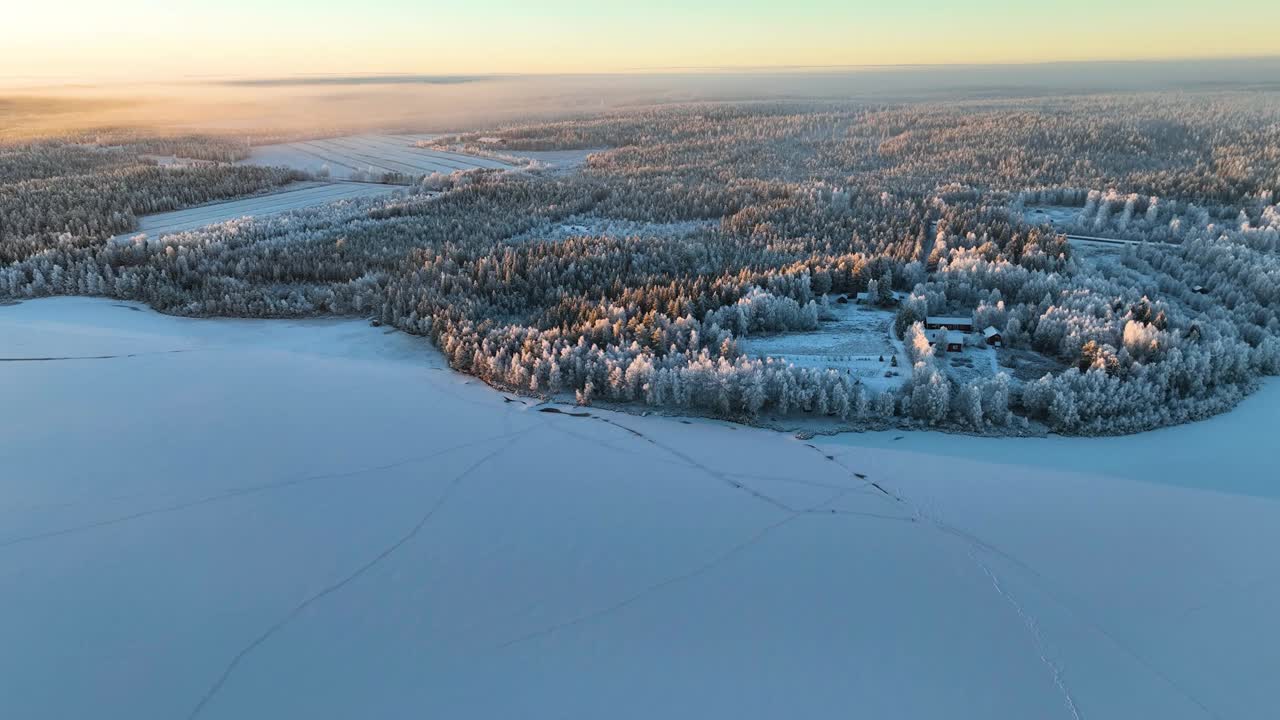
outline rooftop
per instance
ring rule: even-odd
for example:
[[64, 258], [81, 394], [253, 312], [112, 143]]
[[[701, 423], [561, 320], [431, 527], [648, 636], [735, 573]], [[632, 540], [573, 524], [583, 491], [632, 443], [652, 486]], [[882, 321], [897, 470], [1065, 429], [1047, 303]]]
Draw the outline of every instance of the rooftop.
[[927, 316], [927, 322], [931, 324], [956, 325], [972, 325], [973, 321], [972, 317], [956, 316], [932, 316]]

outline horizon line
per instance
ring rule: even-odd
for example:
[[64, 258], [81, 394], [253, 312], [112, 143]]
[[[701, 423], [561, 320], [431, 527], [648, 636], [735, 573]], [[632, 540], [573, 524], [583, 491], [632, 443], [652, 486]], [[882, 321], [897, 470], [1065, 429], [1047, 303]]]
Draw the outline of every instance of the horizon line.
[[654, 75], [700, 73], [714, 74], [827, 73], [846, 71], [908, 70], [915, 69], [933, 70], [1108, 65], [1154, 65], [1184, 63], [1240, 62], [1280, 60], [1280, 53], [1272, 54], [1180, 56], [1140, 58], [1104, 58], [1077, 60], [1044, 60], [936, 63], [885, 63], [794, 65], [698, 65], [640, 66], [598, 71], [545, 71], [435, 72], [392, 70], [364, 70], [344, 72], [320, 72], [244, 74], [195, 73], [166, 77], [127, 79], [113, 76], [99, 77], [66, 74], [50, 75], [0, 75], [0, 81], [51, 81], [64, 80], [78, 83], [117, 84], [155, 84], [197, 82], [262, 83], [285, 82], [292, 79], [374, 79], [382, 77], [393, 81], [418, 78], [426, 82], [432, 79], [441, 82], [455, 81], [459, 78], [478, 79], [493, 79], [519, 77], [605, 77], [621, 75]]

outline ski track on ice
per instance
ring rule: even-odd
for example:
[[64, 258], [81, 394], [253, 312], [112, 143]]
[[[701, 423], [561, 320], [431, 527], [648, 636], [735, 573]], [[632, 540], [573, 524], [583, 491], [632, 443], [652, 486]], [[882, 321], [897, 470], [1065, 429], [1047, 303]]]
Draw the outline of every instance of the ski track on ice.
[[136, 352], [132, 353], [80, 356], [19, 357], [0, 357], [0, 362], [41, 362], [87, 360], [124, 359], [144, 356], [173, 354], [191, 352], [197, 349], [177, 349], [175, 350]]
[[298, 617], [310, 606], [345, 587], [376, 567], [416, 537], [435, 515], [451, 498], [466, 478], [499, 455], [511, 448], [522, 434], [529, 432], [532, 428], [515, 434], [505, 444], [489, 453], [454, 477], [437, 500], [423, 514], [411, 529], [368, 561], [341, 579], [331, 584], [302, 601], [237, 653], [188, 715], [189, 720], [198, 717], [223, 688], [240, 663], [254, 651]]
[[452, 446], [424, 455], [407, 458], [381, 465], [333, 473], [326, 473], [236, 488], [199, 498], [170, 505], [136, 512], [104, 520], [17, 537], [0, 542], [0, 549], [36, 541], [73, 534], [129, 522], [133, 520], [180, 511], [209, 504], [324, 480], [348, 478], [426, 461], [452, 452], [477, 445], [507, 438], [518, 433], [508, 432], [500, 435], [483, 438]]
[[[870, 479], [864, 474], [853, 471], [836, 458], [810, 442], [805, 445], [877, 491], [910, 508], [915, 519], [928, 524], [940, 532], [960, 540], [965, 544], [966, 554], [988, 579], [996, 593], [1012, 607], [1031, 637], [1040, 660], [1049, 671], [1055, 686], [1063, 697], [1064, 705], [1074, 720], [1083, 720], [1078, 707], [1063, 677], [1063, 671], [1058, 665], [1047, 657], [1047, 646], [1035, 617], [1028, 613], [1014, 597], [1005, 591], [996, 574], [975, 554], [975, 550], [990, 552], [1011, 561], [1046, 582], [1042, 575], [1022, 562], [977, 537], [948, 525], [925, 511], [920, 505], [886, 489], [877, 481]], [[1130, 649], [1125, 647], [1126, 652], [1208, 713], [1213, 714], [1209, 709], [1161, 673], [1157, 671]], [[1097, 629], [1119, 646], [1117, 641], [1090, 622]], [[1074, 613], [1074, 609], [1066, 605], [1059, 598], [1058, 603]]]
[[[917, 518], [848, 510], [822, 509], [848, 494], [858, 492], [865, 481], [851, 487], [828, 486], [838, 489], [836, 493], [819, 503], [808, 507], [797, 508], [734, 479], [733, 474], [715, 470], [683, 452], [658, 441], [628, 426], [608, 418], [592, 414], [591, 418], [625, 431], [638, 439], [653, 445], [676, 457], [688, 467], [699, 471], [733, 488], [786, 513], [784, 517], [760, 530], [699, 566], [646, 587], [610, 605], [598, 608], [565, 621], [544, 627], [495, 645], [491, 649], [497, 651], [553, 634], [565, 629], [601, 618], [621, 610], [650, 595], [666, 588], [698, 577], [712, 571], [720, 565], [766, 538], [771, 533], [800, 517], [815, 515], [863, 518], [913, 523]], [[761, 479], [782, 479], [757, 476]]]
[[774, 497], [760, 491], [739, 480], [735, 480], [730, 474], [712, 468], [683, 452], [656, 440], [628, 426], [608, 418], [597, 416], [591, 417], [607, 424], [621, 429], [642, 440], [659, 448], [683, 462], [690, 468], [697, 470], [735, 489], [745, 493], [784, 512], [804, 514], [802, 511]]
[[1006, 591], [1001, 584], [997, 575], [978, 557], [972, 551], [972, 547], [968, 547], [967, 551], [971, 560], [978, 565], [990, 581], [995, 592], [1010, 605], [1029, 633], [1041, 662], [1049, 671], [1053, 682], [1063, 699], [1064, 705], [1074, 720], [1081, 720], [1081, 716], [1074, 698], [1064, 681], [1062, 668], [1048, 657], [1048, 648], [1035, 617], [1028, 613], [1012, 594]]
[[583, 624], [620, 611], [646, 597], [669, 587], [698, 577], [712, 571], [725, 562], [763, 540], [773, 532], [798, 518], [839, 499], [845, 493], [841, 492], [808, 509], [794, 511], [781, 519], [763, 528], [707, 561], [683, 573], [670, 577], [648, 586], [610, 605], [599, 608], [558, 623], [544, 627], [506, 641], [492, 647], [491, 651], [499, 651], [543, 637], [551, 635], [568, 628]]
[[[1012, 606], [1032, 637], [1042, 661], [1050, 671], [1052, 679], [1064, 697], [1064, 703], [1075, 720], [1080, 720], [1082, 716], [1063, 678], [1063, 670], [1045, 655], [1046, 644], [1035, 617], [1026, 611], [1012, 596], [1005, 592], [997, 576], [988, 565], [978, 558], [977, 553], [987, 553], [1003, 559], [1030, 575], [1040, 586], [1041, 591], [1071, 615], [1104, 637], [1114, 646], [1210, 717], [1217, 718], [1222, 717], [1129, 645], [1123, 642], [1080, 609], [1085, 603], [1068, 590], [1060, 587], [1033, 567], [1015, 556], [973, 534], [957, 528], [926, 512], [921, 506], [885, 489], [877, 483], [870, 482], [880, 491], [909, 507], [916, 518], [943, 534], [959, 540], [966, 545], [966, 554], [990, 581], [998, 595]], [[828, 459], [852, 473], [850, 469], [834, 456], [823, 454]], [[813, 445], [807, 446], [822, 454], [821, 449]]]
[[[768, 482], [777, 482], [838, 491], [845, 495], [863, 492], [859, 487], [850, 487], [773, 475], [726, 472], [712, 474], [724, 480], [731, 486], [786, 512], [815, 515], [861, 517], [914, 523], [914, 518], [894, 515], [839, 509], [800, 509], [749, 486], [740, 480], [760, 480]], [[678, 467], [696, 469], [707, 473], [707, 469], [680, 459], [668, 460], [648, 456], [617, 444], [572, 431], [556, 423], [550, 423], [548, 428], [578, 440], [590, 442], [603, 447], [607, 447], [617, 452], [639, 457], [645, 457], [650, 461]], [[658, 445], [674, 455], [668, 447]], [[604, 419], [609, 424], [618, 424]], [[589, 417], [600, 419], [596, 416]]]

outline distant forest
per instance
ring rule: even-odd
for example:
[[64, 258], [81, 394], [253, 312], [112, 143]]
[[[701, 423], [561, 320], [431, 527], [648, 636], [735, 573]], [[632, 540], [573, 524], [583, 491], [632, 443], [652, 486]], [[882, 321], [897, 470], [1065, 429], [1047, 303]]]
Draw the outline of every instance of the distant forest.
[[[47, 140], [0, 147], [0, 297], [84, 294], [141, 300], [165, 312], [196, 316], [295, 317], [329, 314], [366, 316], [434, 341], [455, 368], [512, 391], [544, 395], [574, 394], [579, 402], [634, 403], [741, 418], [802, 413], [857, 427], [908, 424], [994, 432], [1128, 433], [1192, 420], [1230, 409], [1265, 376], [1280, 373], [1280, 102], [1275, 94], [1227, 92], [878, 105], [806, 103], [694, 104], [637, 109], [581, 119], [492, 129], [440, 140], [484, 153], [601, 148], [577, 171], [482, 171], [425, 177], [397, 194], [124, 244], [106, 243], [143, 214], [261, 191], [299, 177], [291, 171], [227, 165], [169, 170], [145, 161], [146, 153], [239, 160], [236, 142], [212, 137]], [[738, 345], [748, 335], [813, 329], [827, 316], [829, 296], [871, 288], [903, 291], [896, 327], [914, 364], [902, 389], [876, 393], [847, 374], [747, 356]], [[1057, 369], [1038, 378], [995, 377], [963, 383], [952, 379], [922, 334], [926, 314], [973, 312], [979, 324], [1001, 327], [1006, 345], [1049, 357]], [[1057, 228], [1027, 222], [1026, 207], [1065, 207], [1070, 231], [1136, 240], [1112, 261], [1086, 262]]]

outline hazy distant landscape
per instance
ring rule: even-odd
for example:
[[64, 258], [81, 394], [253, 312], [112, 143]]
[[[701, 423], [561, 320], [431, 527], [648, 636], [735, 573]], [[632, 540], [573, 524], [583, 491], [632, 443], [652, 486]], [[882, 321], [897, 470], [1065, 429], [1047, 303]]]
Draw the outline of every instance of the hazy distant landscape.
[[[671, 49], [671, 66], [507, 73], [483, 56], [428, 72], [340, 72], [202, 65], [196, 28], [189, 72], [146, 78], [42, 74], [0, 77], [0, 638], [0, 717], [31, 718], [551, 717], [1268, 718], [1280, 585], [1268, 553], [1280, 538], [1280, 494], [1258, 449], [1280, 418], [1280, 61], [1273, 57], [811, 65], [697, 64]], [[509, 38], [486, 51], [503, 59], [523, 47]]]

